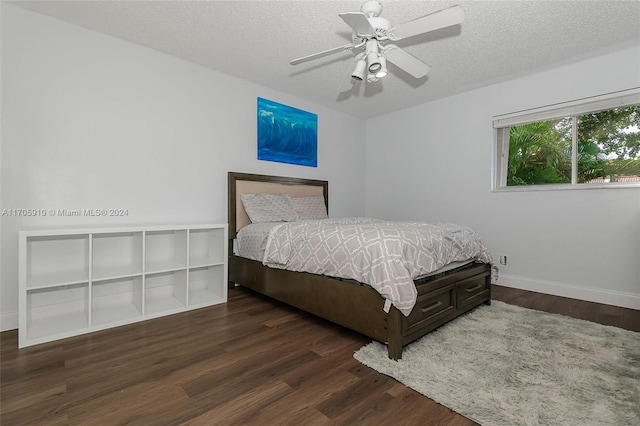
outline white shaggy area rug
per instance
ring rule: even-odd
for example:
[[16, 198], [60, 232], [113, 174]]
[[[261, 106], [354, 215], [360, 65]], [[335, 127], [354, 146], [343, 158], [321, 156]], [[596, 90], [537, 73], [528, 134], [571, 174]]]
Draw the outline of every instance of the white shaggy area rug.
[[368, 344], [353, 355], [358, 361], [398, 381], [482, 425], [599, 425], [640, 425], [640, 333], [493, 301], [491, 306], [482, 306], [405, 347], [401, 361], [388, 359], [386, 346], [376, 342]]

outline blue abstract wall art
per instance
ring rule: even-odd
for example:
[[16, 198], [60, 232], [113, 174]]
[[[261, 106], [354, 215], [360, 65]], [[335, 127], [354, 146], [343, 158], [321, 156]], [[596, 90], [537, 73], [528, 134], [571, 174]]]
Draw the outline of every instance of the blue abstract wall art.
[[313, 167], [317, 167], [317, 114], [315, 114], [272, 101], [258, 97], [257, 102], [257, 127], [258, 149], [258, 160], [264, 160]]

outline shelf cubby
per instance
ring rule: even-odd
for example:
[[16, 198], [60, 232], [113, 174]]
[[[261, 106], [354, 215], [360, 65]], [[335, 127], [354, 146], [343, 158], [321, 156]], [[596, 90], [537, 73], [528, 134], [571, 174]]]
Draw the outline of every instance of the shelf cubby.
[[225, 254], [224, 229], [191, 229], [189, 232], [189, 266], [193, 267], [215, 265], [225, 263]]
[[145, 280], [145, 315], [154, 315], [163, 312], [180, 310], [186, 306], [187, 289], [187, 272], [185, 268], [183, 270], [146, 275]]
[[92, 234], [92, 280], [99, 280], [110, 279], [131, 276], [142, 273], [142, 232], [124, 232], [120, 233]]
[[225, 268], [224, 264], [214, 266], [193, 268], [189, 270], [189, 276], [188, 291], [189, 289], [188, 302], [189, 306], [203, 305], [226, 300], [227, 296], [227, 290]]
[[161, 231], [147, 231], [145, 234], [145, 269], [146, 273], [162, 272], [175, 270], [187, 267], [187, 230], [163, 230]]
[[92, 318], [91, 322], [92, 326], [102, 326], [108, 324], [114, 324], [127, 321], [142, 316], [143, 310], [143, 302], [142, 275], [139, 276], [94, 282], [92, 284]]
[[26, 241], [27, 256], [26, 261], [26, 288], [39, 288], [80, 283], [89, 280], [89, 235], [84, 233], [79, 235], [52, 236], [46, 235], [29, 237]]
[[51, 340], [56, 337], [66, 337], [65, 334], [89, 328], [89, 283], [76, 284], [30, 290], [26, 294], [27, 313], [26, 322], [26, 339], [34, 342]]

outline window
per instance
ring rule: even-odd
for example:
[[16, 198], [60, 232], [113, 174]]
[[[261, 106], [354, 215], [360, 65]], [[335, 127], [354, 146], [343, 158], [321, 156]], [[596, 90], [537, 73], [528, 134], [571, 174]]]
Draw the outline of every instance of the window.
[[626, 91], [497, 117], [493, 121], [496, 137], [496, 160], [494, 189], [517, 188], [574, 188], [640, 185], [640, 88]]

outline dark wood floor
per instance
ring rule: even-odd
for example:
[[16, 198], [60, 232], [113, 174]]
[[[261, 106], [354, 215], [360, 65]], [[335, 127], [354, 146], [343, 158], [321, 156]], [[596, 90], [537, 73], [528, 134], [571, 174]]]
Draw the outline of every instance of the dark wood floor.
[[[353, 359], [352, 354], [370, 340], [362, 336], [241, 289], [232, 289], [226, 304], [18, 350], [16, 330], [1, 333], [1, 425], [110, 425], [123, 424], [146, 425], [224, 425], [228, 424], [357, 425], [470, 425], [474, 423], [397, 382], [362, 365]], [[526, 307], [558, 313], [640, 332], [640, 311], [494, 286], [494, 299]]]

